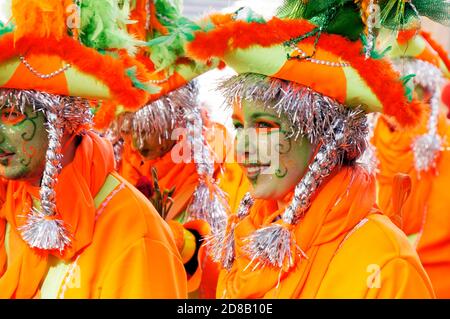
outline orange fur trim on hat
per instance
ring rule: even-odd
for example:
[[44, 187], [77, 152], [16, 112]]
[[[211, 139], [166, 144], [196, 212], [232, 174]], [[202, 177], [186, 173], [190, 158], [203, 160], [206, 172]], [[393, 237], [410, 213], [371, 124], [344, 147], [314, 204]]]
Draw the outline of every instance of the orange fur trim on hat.
[[217, 29], [207, 32], [197, 32], [193, 41], [186, 46], [191, 54], [196, 58], [203, 60], [207, 60], [213, 57], [217, 57], [222, 58], [227, 51], [231, 51], [237, 49], [245, 49], [253, 45], [259, 45], [266, 47], [284, 42], [302, 35], [313, 30], [316, 26], [305, 20], [282, 20], [278, 18], [274, 18], [264, 24], [255, 22], [248, 23], [244, 21], [235, 21], [224, 25]]
[[450, 71], [450, 59], [448, 53], [438, 42], [433, 39], [430, 33], [421, 30], [420, 34], [430, 45], [436, 52], [443, 61], [449, 71]]
[[[363, 46], [360, 41], [351, 41], [341, 36], [333, 34], [322, 34], [318, 42], [319, 47], [341, 57], [353, 67], [365, 81], [381, 102], [385, 113], [396, 118], [401, 125], [415, 125], [421, 113], [414, 103], [410, 104], [407, 100], [404, 87], [400, 80], [399, 74], [394, 71], [387, 60], [364, 59]], [[205, 60], [215, 57], [222, 58], [227, 52], [237, 49], [245, 49], [255, 45], [266, 47], [283, 43], [312, 31], [316, 27], [305, 20], [282, 20], [278, 18], [274, 18], [264, 24], [253, 22], [249, 23], [242, 21], [237, 21], [225, 25], [221, 28], [207, 32], [198, 32], [195, 39], [188, 46], [188, 50], [194, 57]], [[316, 37], [310, 37], [302, 40], [307, 43], [314, 43]]]
[[115, 118], [115, 114], [117, 106], [118, 105], [114, 102], [104, 101], [99, 101], [100, 104], [96, 113], [95, 112], [94, 121], [94, 128], [98, 130], [102, 130], [107, 129], [114, 120]]
[[28, 36], [44, 38], [53, 38], [60, 39], [64, 37], [67, 31], [66, 20], [70, 13], [70, 5], [73, 5], [73, 1], [69, 0], [12, 0], [12, 5], [11, 7], [16, 29], [15, 34], [15, 40], [17, 41], [23, 37]]
[[108, 86], [111, 92], [112, 98], [127, 109], [134, 110], [139, 108], [146, 103], [149, 94], [148, 93], [133, 86], [131, 79], [125, 73], [126, 69], [131, 66], [137, 66], [137, 77], [142, 80], [148, 77], [147, 72], [143, 65], [130, 58], [120, 60], [107, 55], [102, 55], [94, 49], [86, 47], [71, 38], [67, 36], [60, 40], [31, 37], [22, 38], [14, 44], [14, 34], [7, 34], [0, 38], [0, 63], [15, 57], [32, 54], [56, 55], [66, 62], [71, 64], [81, 71], [85, 73], [93, 76]]

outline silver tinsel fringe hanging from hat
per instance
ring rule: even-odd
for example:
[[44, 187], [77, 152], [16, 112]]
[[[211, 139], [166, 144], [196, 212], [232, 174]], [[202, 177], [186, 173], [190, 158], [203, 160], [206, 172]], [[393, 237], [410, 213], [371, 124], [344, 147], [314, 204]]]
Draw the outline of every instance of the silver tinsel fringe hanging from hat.
[[12, 107], [24, 114], [26, 106], [31, 106], [35, 112], [41, 111], [45, 114], [48, 137], [48, 147], [46, 153], [46, 161], [40, 188], [40, 199], [41, 209], [33, 208], [31, 212], [25, 212], [27, 220], [19, 229], [23, 238], [30, 247], [47, 250], [56, 250], [63, 251], [71, 242], [70, 225], [65, 225], [58, 217], [55, 188], [61, 168], [62, 152], [62, 138], [64, 133], [75, 134], [85, 133], [79, 129], [92, 125], [92, 117], [88, 101], [80, 98], [53, 95], [48, 93], [28, 90], [0, 89], [0, 108], [7, 107]]
[[418, 59], [408, 58], [401, 58], [393, 61], [394, 67], [398, 71], [404, 76], [411, 75], [415, 75], [412, 79], [414, 85], [419, 85], [431, 93], [431, 97], [429, 102], [430, 108], [430, 113], [427, 125], [427, 132], [415, 139], [411, 147], [414, 155], [414, 160], [415, 168], [419, 173], [427, 171], [431, 168], [435, 167], [437, 158], [442, 148], [443, 141], [438, 132], [438, 127], [439, 109], [441, 94], [441, 88], [445, 82], [442, 71], [430, 63]]
[[[350, 109], [332, 99], [322, 95], [308, 88], [284, 81], [255, 74], [241, 74], [223, 82], [220, 87], [229, 103], [233, 103], [237, 98], [262, 103], [264, 107], [276, 110], [280, 116], [284, 116], [290, 121], [291, 129], [287, 138], [307, 137], [313, 145], [318, 145], [319, 149], [306, 174], [295, 188], [293, 200], [281, 216], [282, 223], [275, 223], [259, 229], [244, 240], [246, 244], [243, 248], [256, 267], [270, 266], [279, 268], [285, 271], [294, 265], [295, 260], [306, 256], [295, 242], [292, 227], [298, 223], [305, 214], [310, 206], [314, 196], [326, 177], [340, 164], [353, 164], [366, 148], [367, 123], [364, 112], [358, 109]], [[211, 241], [214, 245], [211, 251], [215, 260], [221, 261], [223, 267], [229, 270], [236, 255], [230, 249], [234, 249], [234, 238], [233, 229], [238, 221], [245, 217], [249, 212], [253, 200], [248, 193], [241, 203], [239, 216], [229, 217], [233, 225], [228, 225], [227, 234], [222, 232], [220, 237]]]
[[204, 134], [205, 130], [198, 100], [198, 89], [195, 81], [191, 81], [186, 85], [149, 104], [133, 114], [128, 114], [121, 118], [116, 130], [120, 132], [112, 136], [122, 133], [132, 134], [137, 141], [138, 145], [142, 145], [148, 136], [156, 134], [159, 138], [160, 142], [164, 139], [170, 139], [174, 129], [179, 128], [186, 129], [186, 136], [191, 152], [191, 160], [195, 163], [197, 173], [199, 177], [199, 183], [194, 192], [192, 201], [187, 208], [189, 219], [201, 219], [207, 221], [214, 234], [226, 223], [229, 208], [223, 192], [218, 186], [214, 179], [214, 155], [207, 143]]

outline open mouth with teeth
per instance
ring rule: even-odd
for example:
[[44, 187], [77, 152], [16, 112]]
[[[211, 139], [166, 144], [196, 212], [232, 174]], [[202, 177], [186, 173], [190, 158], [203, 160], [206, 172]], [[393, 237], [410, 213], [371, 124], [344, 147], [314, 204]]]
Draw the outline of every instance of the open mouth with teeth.
[[252, 164], [245, 164], [243, 165], [246, 171], [246, 173], [247, 177], [251, 180], [256, 180], [256, 178], [268, 168], [270, 167], [270, 163], [265, 164], [261, 163], [256, 163]]

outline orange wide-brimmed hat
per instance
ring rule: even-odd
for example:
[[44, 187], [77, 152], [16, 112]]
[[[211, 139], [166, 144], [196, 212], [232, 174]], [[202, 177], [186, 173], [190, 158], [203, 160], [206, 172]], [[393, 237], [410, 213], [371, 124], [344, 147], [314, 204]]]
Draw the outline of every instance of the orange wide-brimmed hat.
[[[47, 0], [43, 1], [26, 1], [12, 0], [12, 14], [10, 32], [5, 32], [0, 38], [0, 87], [22, 90], [34, 90], [59, 95], [82, 97], [88, 99], [116, 101], [128, 109], [135, 110], [146, 102], [152, 89], [147, 86], [148, 77], [146, 68], [139, 62], [131, 57], [127, 49], [139, 43], [118, 26], [113, 26], [116, 18], [106, 15], [110, 11], [114, 12], [112, 4], [107, 1], [84, 1], [81, 9], [71, 9], [74, 5], [72, 1]], [[77, 10], [81, 10], [79, 25], [70, 26], [71, 17], [77, 14]], [[93, 12], [88, 16], [88, 10], [98, 9], [98, 5], [105, 5], [104, 12]], [[98, 29], [93, 29], [96, 22]]]
[[[415, 124], [419, 116], [419, 109], [408, 100], [404, 86], [399, 76], [392, 68], [389, 62], [383, 59], [365, 58], [362, 41], [353, 41], [341, 35], [321, 33], [320, 37], [304, 35], [313, 34], [318, 27], [308, 21], [301, 19], [282, 19], [275, 17], [266, 22], [236, 21], [229, 16], [214, 17], [221, 22], [214, 30], [207, 32], [198, 32], [195, 38], [187, 47], [193, 57], [204, 60], [219, 58], [239, 73], [256, 73], [300, 84], [350, 107], [361, 107], [367, 112], [383, 112], [395, 118], [400, 124], [407, 125]], [[300, 37], [302, 41], [294, 41]]]

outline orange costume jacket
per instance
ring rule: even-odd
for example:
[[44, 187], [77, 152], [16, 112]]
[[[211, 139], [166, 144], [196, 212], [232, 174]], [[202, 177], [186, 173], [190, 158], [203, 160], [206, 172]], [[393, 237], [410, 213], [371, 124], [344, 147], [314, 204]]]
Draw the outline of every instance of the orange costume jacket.
[[[170, 221], [177, 220], [183, 223], [187, 216], [183, 214], [192, 199], [195, 190], [199, 183], [195, 163], [174, 163], [171, 152], [166, 153], [163, 157], [155, 160], [144, 160], [140, 154], [132, 147], [128, 140], [124, 146], [119, 172], [129, 182], [145, 190], [144, 185], [139, 185], [143, 181], [151, 182], [151, 169], [156, 168], [158, 176], [158, 182], [161, 189], [170, 189], [175, 186], [175, 191], [172, 197], [174, 203], [166, 217], [166, 221], [170, 223], [177, 239], [178, 247], [182, 253], [184, 244], [183, 231]], [[219, 267], [206, 254], [204, 245], [199, 249], [196, 260], [199, 267], [188, 267], [188, 290], [192, 296], [203, 298], [214, 298], [215, 294]], [[237, 164], [226, 164], [222, 167], [216, 164], [214, 176], [218, 180], [219, 186], [226, 194], [231, 210], [235, 207], [248, 189], [248, 183]], [[216, 123], [208, 133], [207, 139], [215, 154], [218, 163], [222, 162], [229, 153], [231, 147], [230, 140], [224, 127]], [[183, 224], [185, 228], [198, 234], [203, 237], [210, 234], [210, 227], [203, 221], [195, 221]]]
[[323, 185], [305, 216], [295, 227], [294, 231], [297, 243], [306, 254], [307, 258], [298, 259], [289, 271], [282, 273], [277, 269], [269, 267], [254, 269], [255, 262], [248, 267], [250, 261], [243, 249], [246, 237], [264, 225], [270, 224], [276, 216], [283, 213], [274, 201], [256, 200], [249, 214], [237, 224], [235, 231], [236, 258], [230, 271], [223, 269], [220, 274], [217, 292], [217, 298], [428, 298], [434, 296], [431, 285], [415, 251], [411, 248], [406, 237], [390, 220], [375, 209], [375, 179], [361, 167], [343, 167], [340, 171], [331, 176], [327, 182]]
[[0, 298], [183, 298], [187, 297], [186, 277], [183, 265], [170, 230], [147, 200], [133, 187], [113, 171], [114, 164], [112, 146], [93, 133], [88, 133], [82, 140], [76, 151], [74, 160], [62, 170], [56, 188], [56, 201], [59, 215], [71, 231], [73, 237], [71, 246], [65, 249], [62, 255], [58, 252], [49, 253], [32, 249], [22, 240], [17, 228], [23, 224], [22, 214], [37, 205], [33, 198], [38, 198], [39, 189], [18, 181], [9, 181], [3, 191], [3, 204], [0, 214]]
[[[401, 228], [409, 236], [417, 251], [422, 263], [430, 278], [438, 298], [450, 298], [450, 203], [448, 194], [450, 179], [450, 152], [446, 150], [441, 151], [436, 163], [436, 167], [420, 174], [414, 169], [414, 160], [411, 145], [416, 137], [426, 132], [426, 124], [414, 131], [392, 131], [383, 118], [379, 119], [374, 132], [373, 143], [377, 150], [377, 156], [379, 163], [379, 172], [377, 177], [378, 187], [378, 200], [380, 208], [389, 215], [401, 214]], [[397, 173], [408, 174], [412, 180], [410, 194], [399, 212], [394, 207], [393, 202], [403, 195], [399, 190], [394, 189], [392, 181]], [[442, 115], [439, 120], [438, 131], [444, 142], [450, 141], [450, 127], [446, 118]], [[448, 144], [443, 147], [448, 149]]]

